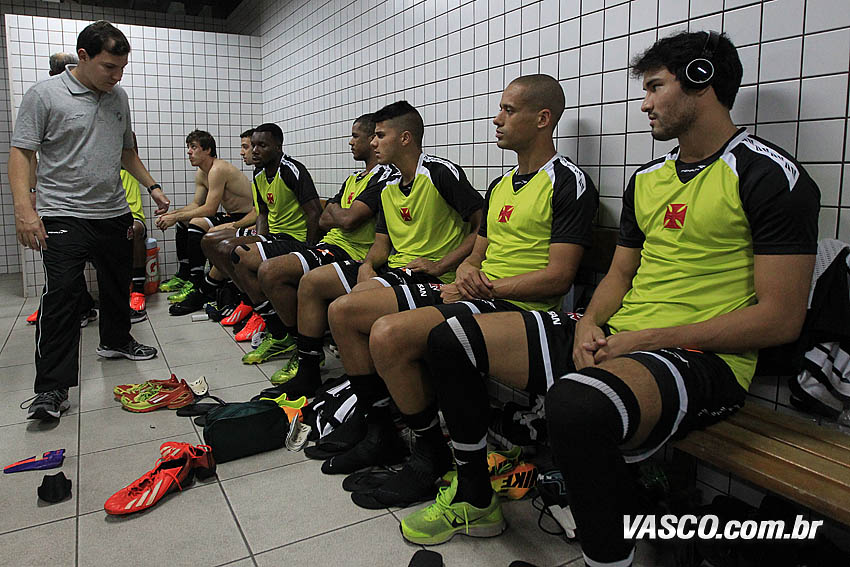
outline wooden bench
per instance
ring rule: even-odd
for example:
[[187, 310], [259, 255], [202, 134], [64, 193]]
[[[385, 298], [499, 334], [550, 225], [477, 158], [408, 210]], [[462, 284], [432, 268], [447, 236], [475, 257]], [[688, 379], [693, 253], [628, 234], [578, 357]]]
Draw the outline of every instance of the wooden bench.
[[[685, 438], [675, 443], [674, 447], [679, 450], [846, 525], [850, 525], [850, 435], [840, 431], [820, 426], [804, 419], [767, 409], [755, 403], [750, 403], [728, 419], [702, 430], [692, 432]], [[586, 270], [602, 273], [607, 272], [616, 244], [616, 231], [609, 229], [595, 229], [593, 247], [585, 254], [580, 271], [580, 281], [588, 282]], [[767, 368], [771, 375], [787, 373], [787, 361], [782, 368], [781, 359], [771, 354], [784, 349], [774, 348], [761, 352], [757, 374], [764, 374]]]
[[780, 413], [753, 403], [747, 405], [730, 418], [702, 430], [692, 432], [673, 446], [678, 449], [755, 484], [844, 524], [850, 525], [850, 435], [818, 425], [800, 418]]

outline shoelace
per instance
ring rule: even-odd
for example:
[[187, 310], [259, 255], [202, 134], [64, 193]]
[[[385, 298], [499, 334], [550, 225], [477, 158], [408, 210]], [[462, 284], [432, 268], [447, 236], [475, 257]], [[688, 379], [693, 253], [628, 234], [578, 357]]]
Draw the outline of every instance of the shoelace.
[[[439, 491], [434, 503], [432, 506], [432, 512], [438, 513], [440, 515], [446, 515], [448, 512], [458, 517], [458, 514], [451, 509], [451, 503], [446, 501], [449, 499], [447, 495], [449, 487], [442, 487]], [[465, 533], [469, 534], [469, 529], [468, 508], [464, 506], [462, 507], [463, 513], [464, 525]]]
[[23, 401], [19, 404], [20, 409], [28, 409], [40, 398], [47, 398], [49, 402], [61, 403], [61, 396], [54, 391], [50, 391], [48, 392], [38, 393], [30, 398]]
[[180, 491], [182, 491], [182, 487], [178, 477], [178, 473], [174, 471], [180, 471], [176, 467], [159, 469], [163, 462], [161, 458], [156, 461], [154, 468], [146, 473], [141, 477], [132, 485], [128, 489], [128, 495], [133, 496], [144, 492], [147, 488], [154, 480], [154, 474], [159, 471], [171, 477], [177, 485]]

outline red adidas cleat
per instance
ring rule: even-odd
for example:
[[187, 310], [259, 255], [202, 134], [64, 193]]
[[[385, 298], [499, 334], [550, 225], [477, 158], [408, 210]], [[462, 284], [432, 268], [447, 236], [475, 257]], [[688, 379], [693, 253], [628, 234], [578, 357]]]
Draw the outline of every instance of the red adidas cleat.
[[113, 494], [104, 504], [105, 511], [112, 515], [123, 515], [141, 511], [154, 506], [166, 495], [175, 490], [181, 490], [192, 482], [195, 475], [203, 479], [215, 473], [215, 467], [210, 448], [204, 445], [193, 446], [183, 443], [169, 442], [162, 445], [161, 450], [171, 455], [174, 449], [178, 450], [176, 458], [164, 458], [157, 460], [154, 468], [126, 487]]
[[245, 319], [253, 313], [253, 308], [243, 302], [240, 303], [229, 316], [221, 320], [221, 325], [226, 326], [233, 326]]
[[254, 313], [248, 321], [243, 329], [235, 335], [235, 340], [238, 342], [250, 341], [257, 332], [264, 331], [265, 327], [265, 322], [260, 315]]
[[30, 324], [35, 324], [37, 321], [39, 311], [38, 309], [26, 318], [26, 322]]
[[185, 457], [189, 460], [190, 464], [199, 478], [204, 479], [215, 474], [216, 466], [210, 446], [206, 445], [193, 445], [184, 442], [168, 441], [160, 445], [160, 453], [163, 461], [171, 460]]

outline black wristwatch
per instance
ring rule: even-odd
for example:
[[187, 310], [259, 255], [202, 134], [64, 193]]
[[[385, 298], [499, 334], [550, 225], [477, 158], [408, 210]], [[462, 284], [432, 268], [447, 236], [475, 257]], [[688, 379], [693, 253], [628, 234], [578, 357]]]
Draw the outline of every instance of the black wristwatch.
[[155, 183], [147, 188], [147, 189], [150, 194], [153, 190], [158, 189], [162, 189], [161, 185], [157, 183]]

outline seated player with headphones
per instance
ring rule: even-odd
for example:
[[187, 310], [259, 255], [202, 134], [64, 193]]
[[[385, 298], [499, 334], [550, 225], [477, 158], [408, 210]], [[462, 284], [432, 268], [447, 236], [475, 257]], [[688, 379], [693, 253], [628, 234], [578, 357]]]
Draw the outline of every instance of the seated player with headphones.
[[633, 62], [632, 74], [642, 78], [645, 95], [642, 105], [655, 140], [678, 139], [679, 147], [635, 171], [623, 195], [619, 242], [609, 271], [598, 286], [583, 317], [555, 312], [515, 312], [455, 316], [431, 330], [425, 357], [459, 463], [457, 481], [441, 492], [434, 504], [401, 520], [403, 537], [417, 544], [440, 544], [458, 533], [481, 536], [499, 534], [505, 523], [488, 479], [486, 436], [489, 412], [486, 377], [536, 393], [546, 392], [546, 413], [553, 456], [571, 490], [571, 507], [579, 530], [586, 565], [631, 566], [635, 542], [623, 538], [623, 515], [636, 513], [634, 480], [626, 464], [647, 458], [668, 441], [727, 417], [742, 406], [755, 369], [759, 349], [794, 341], [803, 324], [817, 245], [819, 189], [803, 168], [785, 151], [736, 127], [729, 116], [744, 72], [736, 50], [726, 36], [706, 32], [681, 33], [658, 41]]

